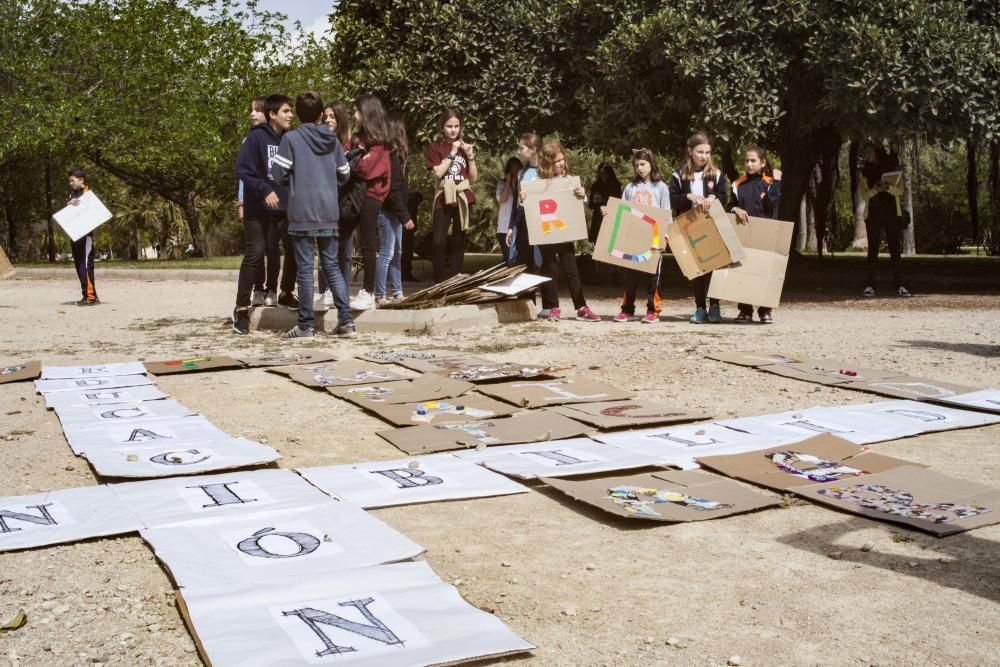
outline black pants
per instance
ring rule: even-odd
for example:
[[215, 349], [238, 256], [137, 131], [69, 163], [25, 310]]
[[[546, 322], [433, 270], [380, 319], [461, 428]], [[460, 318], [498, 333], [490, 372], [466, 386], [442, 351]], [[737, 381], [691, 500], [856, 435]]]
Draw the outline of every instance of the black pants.
[[[279, 275], [280, 249], [279, 240], [283, 218], [276, 217], [244, 218], [244, 251], [239, 273], [236, 300], [237, 307], [248, 307], [251, 302], [251, 293], [256, 284], [260, 288], [261, 274], [265, 275], [263, 281], [265, 290], [276, 291]], [[291, 278], [294, 285], [295, 274], [291, 273]], [[267, 258], [265, 274], [265, 257]]]
[[566, 277], [574, 307], [577, 311], [586, 304], [575, 255], [573, 242], [564, 243], [543, 245], [539, 246], [542, 257], [542, 274], [551, 279], [541, 285], [543, 309], [559, 308], [557, 281], [560, 266]]
[[876, 283], [876, 275], [877, 261], [881, 242], [882, 230], [885, 232], [894, 284], [896, 288], [903, 286], [901, 267], [901, 251], [902, 231], [899, 219], [893, 216], [870, 214], [866, 224], [868, 246], [867, 255], [867, 268], [868, 286], [874, 287]]
[[404, 228], [403, 233], [401, 257], [401, 266], [402, 280], [407, 281], [415, 280], [412, 273], [412, 268], [415, 240], [415, 229], [408, 229]]
[[707, 299], [707, 295], [711, 279], [712, 271], [691, 280], [696, 306], [695, 308], [706, 309], [706, 300], [712, 305], [720, 304], [718, 299]]
[[[297, 262], [293, 243], [288, 234], [287, 221], [284, 217], [279, 220], [279, 234], [284, 251], [283, 267], [281, 272], [280, 281], [280, 291], [289, 293], [293, 292], [296, 286], [297, 266]], [[275, 247], [275, 256], [278, 257], [278, 249]], [[270, 269], [270, 259], [268, 262], [268, 269]]]
[[[466, 241], [466, 232], [461, 227], [461, 220], [458, 206], [434, 209], [432, 232], [432, 253], [434, 281], [438, 283], [457, 274], [462, 271]], [[450, 249], [449, 245], [449, 227], [451, 228]]]
[[363, 288], [370, 293], [374, 294], [376, 259], [378, 247], [377, 235], [378, 217], [382, 207], [382, 203], [375, 199], [366, 197], [358, 217], [340, 222], [340, 236], [339, 259], [342, 272], [349, 289], [352, 275], [351, 259], [353, 254], [353, 236], [356, 230], [360, 231], [360, 242], [364, 269], [363, 278]]
[[82, 299], [89, 301], [96, 301], [97, 297], [94, 279], [94, 240], [92, 234], [87, 234], [76, 241], [72, 242], [71, 248], [75, 266], [81, 287]]
[[660, 314], [662, 297], [661, 280], [661, 273], [662, 260], [659, 261], [655, 275], [632, 269], [623, 269], [624, 297], [621, 310], [630, 315], [635, 315], [635, 303], [640, 285], [646, 285], [646, 312]]

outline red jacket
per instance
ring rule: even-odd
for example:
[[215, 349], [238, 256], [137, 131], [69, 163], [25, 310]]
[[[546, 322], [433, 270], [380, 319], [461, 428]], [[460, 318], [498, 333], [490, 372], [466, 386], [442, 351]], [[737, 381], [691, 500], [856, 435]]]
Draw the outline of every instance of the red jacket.
[[356, 173], [367, 181], [367, 187], [366, 196], [380, 202], [384, 202], [389, 192], [390, 182], [390, 162], [389, 153], [383, 145], [374, 145], [368, 148], [368, 152], [360, 161]]

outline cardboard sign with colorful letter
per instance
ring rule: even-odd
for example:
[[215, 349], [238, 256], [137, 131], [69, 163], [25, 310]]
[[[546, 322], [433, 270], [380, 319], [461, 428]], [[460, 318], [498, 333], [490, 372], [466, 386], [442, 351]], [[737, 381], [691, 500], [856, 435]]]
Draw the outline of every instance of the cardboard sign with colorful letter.
[[532, 245], [545, 245], [587, 239], [587, 227], [583, 200], [575, 195], [574, 190], [581, 187], [580, 178], [574, 177], [547, 179], [525, 182], [521, 186], [525, 193], [524, 207], [529, 240]]
[[709, 212], [705, 213], [698, 209], [692, 209], [678, 216], [666, 229], [671, 251], [682, 272], [689, 280], [742, 260], [745, 253], [731, 221], [719, 201], [713, 201]]
[[652, 274], [657, 272], [660, 257], [666, 245], [666, 230], [672, 219], [670, 211], [610, 197], [607, 206], [607, 210], [594, 250], [593, 259], [597, 261]]

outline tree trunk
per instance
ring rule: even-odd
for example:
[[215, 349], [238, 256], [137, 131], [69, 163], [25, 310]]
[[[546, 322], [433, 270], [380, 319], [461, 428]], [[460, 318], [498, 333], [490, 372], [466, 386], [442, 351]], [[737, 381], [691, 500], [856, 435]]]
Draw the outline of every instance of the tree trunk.
[[913, 203], [913, 191], [916, 186], [915, 179], [916, 170], [915, 166], [918, 160], [918, 150], [917, 137], [904, 141], [903, 155], [904, 161], [903, 168], [905, 184], [903, 207], [903, 213], [908, 222], [902, 233], [902, 255], [916, 255], [915, 240], [915, 213]]
[[800, 253], [805, 251], [808, 243], [808, 202], [804, 192], [799, 201], [799, 210], [796, 217], [798, 223], [798, 227], [796, 235], [796, 251]]
[[819, 133], [817, 146], [819, 149], [818, 162], [814, 171], [816, 184], [813, 210], [817, 253], [822, 257], [826, 244], [826, 235], [829, 228], [831, 205], [835, 182], [837, 162], [840, 146], [840, 138], [832, 128], [825, 128]]
[[45, 189], [47, 220], [47, 254], [49, 263], [54, 263], [56, 259], [54, 236], [54, 228], [52, 198], [52, 190], [51, 167], [49, 160], [46, 157], [45, 166]]
[[995, 229], [1000, 229], [1000, 140], [994, 139], [990, 141], [989, 154], [989, 170], [988, 179], [989, 197], [991, 206], [992, 220], [992, 227]]
[[974, 245], [979, 245], [978, 181], [977, 164], [977, 142], [971, 138], [966, 142], [967, 174], [966, 184], [972, 240]]
[[208, 256], [203, 234], [200, 224], [200, 216], [196, 206], [196, 202], [197, 194], [192, 192], [183, 197], [179, 197], [175, 202], [181, 207], [183, 214], [189, 230], [194, 248], [192, 255], [197, 257]]
[[15, 219], [17, 206], [13, 198], [8, 197], [5, 203], [5, 215], [7, 220], [8, 230], [8, 248], [7, 253], [12, 262], [18, 258], [17, 245], [17, 235], [16, 230], [17, 224]]
[[851, 179], [851, 196], [853, 204], [853, 213], [854, 227], [853, 240], [851, 246], [856, 249], [863, 250], [867, 249], [867, 232], [864, 215], [865, 203], [861, 193], [861, 175], [858, 166], [861, 147], [861, 141], [855, 139], [850, 142], [848, 157], [848, 167]]

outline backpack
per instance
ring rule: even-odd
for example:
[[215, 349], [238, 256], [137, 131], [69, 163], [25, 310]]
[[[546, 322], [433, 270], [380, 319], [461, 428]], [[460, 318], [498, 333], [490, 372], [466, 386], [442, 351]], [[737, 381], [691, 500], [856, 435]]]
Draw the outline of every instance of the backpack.
[[360, 215], [367, 191], [367, 181], [356, 174], [360, 160], [367, 152], [365, 148], [359, 147], [347, 152], [346, 157], [351, 173], [349, 180], [340, 188], [339, 193], [340, 214], [341, 220], [356, 220]]

